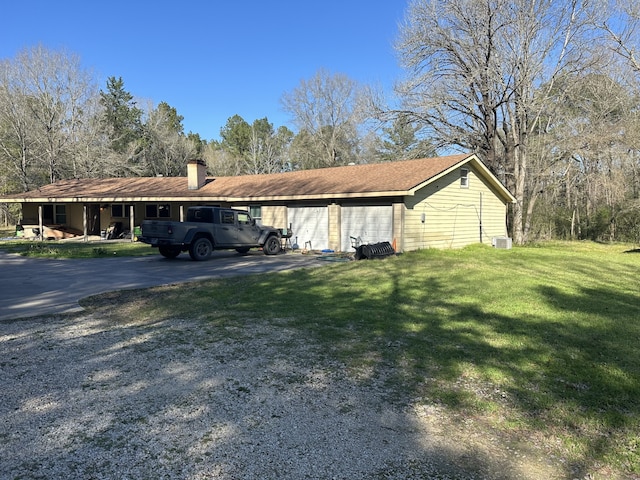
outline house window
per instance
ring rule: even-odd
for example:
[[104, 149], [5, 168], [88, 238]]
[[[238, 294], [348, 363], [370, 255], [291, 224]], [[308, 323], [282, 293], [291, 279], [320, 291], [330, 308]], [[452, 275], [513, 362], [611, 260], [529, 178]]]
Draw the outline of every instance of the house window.
[[42, 206], [42, 211], [43, 223], [46, 224], [53, 224], [54, 222], [54, 205], [50, 204], [47, 204]]
[[254, 205], [249, 207], [249, 212], [251, 217], [254, 219], [258, 220], [262, 218], [261, 210], [261, 206], [257, 205]]
[[111, 207], [111, 216], [117, 218], [129, 218], [130, 216], [130, 209], [131, 205], [119, 204], [112, 204]]
[[468, 174], [469, 170], [465, 168], [461, 168], [463, 169], [460, 169], [460, 188], [468, 188]]
[[146, 218], [171, 218], [170, 208], [170, 204], [145, 204], [145, 214]]
[[54, 222], [59, 225], [67, 224], [66, 223], [66, 205], [55, 205], [54, 208], [55, 213], [55, 217]]
[[62, 225], [66, 224], [67, 220], [66, 213], [66, 205], [62, 205], [58, 204], [54, 205], [48, 204], [43, 206], [43, 224], [53, 224]]

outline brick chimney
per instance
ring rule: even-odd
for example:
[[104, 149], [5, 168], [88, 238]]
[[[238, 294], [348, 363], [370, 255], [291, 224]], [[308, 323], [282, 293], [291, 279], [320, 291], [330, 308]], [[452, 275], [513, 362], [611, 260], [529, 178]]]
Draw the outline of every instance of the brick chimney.
[[206, 182], [206, 163], [202, 160], [190, 160], [187, 166], [188, 188], [190, 190], [197, 190], [201, 188]]

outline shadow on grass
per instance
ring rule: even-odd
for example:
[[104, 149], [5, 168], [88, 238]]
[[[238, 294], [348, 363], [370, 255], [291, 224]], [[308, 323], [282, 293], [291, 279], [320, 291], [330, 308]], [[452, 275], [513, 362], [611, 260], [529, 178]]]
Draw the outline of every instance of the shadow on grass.
[[497, 408], [509, 412], [515, 425], [560, 439], [573, 451], [566, 473], [567, 477], [585, 476], [603, 462], [636, 474], [640, 471], [636, 434], [640, 425], [640, 367], [637, 350], [640, 333], [640, 304], [638, 295], [603, 286], [597, 288], [583, 287], [570, 294], [556, 287], [542, 285], [534, 292], [543, 304], [540, 309], [513, 315], [497, 314], [480, 301], [460, 302], [456, 290], [482, 288], [470, 282], [460, 283], [458, 277], [445, 281], [436, 277], [414, 276], [382, 264], [371, 276], [372, 288], [349, 285], [337, 271], [330, 288], [326, 288], [326, 274], [300, 272], [279, 280], [266, 297], [249, 298], [243, 295], [232, 305], [253, 310], [264, 304], [276, 311], [286, 311], [300, 330], [300, 336], [313, 335], [334, 356], [356, 371], [361, 382], [385, 381], [391, 401], [409, 403], [417, 400], [439, 403], [464, 415], [489, 415]]

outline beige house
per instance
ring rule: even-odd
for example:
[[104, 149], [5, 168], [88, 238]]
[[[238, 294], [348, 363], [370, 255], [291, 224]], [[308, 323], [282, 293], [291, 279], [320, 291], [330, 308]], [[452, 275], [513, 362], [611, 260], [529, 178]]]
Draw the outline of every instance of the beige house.
[[282, 228], [292, 228], [292, 242], [303, 248], [317, 250], [352, 251], [352, 238], [364, 244], [387, 241], [395, 245], [397, 252], [427, 248], [455, 248], [478, 242], [491, 244], [493, 239], [507, 236], [506, 222], [507, 204], [516, 201], [512, 195], [474, 154], [464, 154], [434, 158], [268, 174], [230, 177], [206, 177], [206, 165], [199, 161], [189, 163], [187, 177], [151, 177], [64, 180], [24, 193], [0, 197], [0, 202], [18, 202], [22, 204], [22, 225], [45, 230], [45, 237], [54, 236], [52, 232], [72, 232], [81, 236], [98, 235], [111, 227], [121, 231], [134, 231], [143, 219], [183, 220], [187, 207], [194, 205], [215, 205], [246, 209], [261, 223]]

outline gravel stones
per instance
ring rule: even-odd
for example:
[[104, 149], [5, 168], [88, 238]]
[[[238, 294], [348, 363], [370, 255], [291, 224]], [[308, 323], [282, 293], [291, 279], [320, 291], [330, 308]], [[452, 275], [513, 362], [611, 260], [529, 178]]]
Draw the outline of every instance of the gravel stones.
[[481, 457], [455, 444], [438, 425], [438, 408], [390, 403], [382, 379], [355, 378], [340, 364], [295, 330], [273, 322], [248, 321], [242, 328], [204, 326], [202, 320], [173, 319], [160, 322], [116, 323], [98, 313], [0, 322], [0, 478], [167, 479], [327, 479], [522, 478], [509, 463], [478, 461]]

